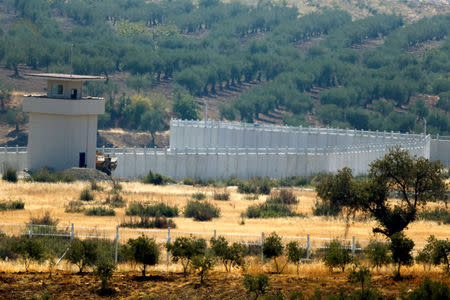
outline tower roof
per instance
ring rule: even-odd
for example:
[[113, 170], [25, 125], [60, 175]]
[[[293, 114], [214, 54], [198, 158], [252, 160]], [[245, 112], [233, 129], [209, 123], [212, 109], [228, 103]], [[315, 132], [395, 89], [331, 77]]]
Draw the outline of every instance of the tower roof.
[[81, 75], [70, 74], [54, 73], [27, 73], [26, 76], [30, 76], [35, 77], [47, 79], [66, 80], [71, 81], [69, 80], [82, 81], [106, 80], [104, 76]]

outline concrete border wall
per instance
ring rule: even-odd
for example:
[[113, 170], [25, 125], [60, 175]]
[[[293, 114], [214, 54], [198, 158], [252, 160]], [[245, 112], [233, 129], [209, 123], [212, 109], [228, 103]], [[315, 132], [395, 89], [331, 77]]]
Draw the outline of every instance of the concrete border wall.
[[439, 160], [445, 165], [450, 165], [450, 139], [443, 139], [438, 137], [437, 139], [433, 139], [431, 140], [430, 149], [430, 160], [434, 161]]
[[326, 128], [309, 128], [253, 124], [210, 121], [197, 121], [171, 120], [170, 127], [170, 148], [173, 149], [198, 147], [203, 148], [223, 147], [240, 148], [312, 148], [316, 147], [321, 148], [339, 146], [361, 145], [374, 144], [396, 144], [409, 143], [415, 141], [420, 141], [424, 139], [424, 135], [387, 132], [369, 131]]

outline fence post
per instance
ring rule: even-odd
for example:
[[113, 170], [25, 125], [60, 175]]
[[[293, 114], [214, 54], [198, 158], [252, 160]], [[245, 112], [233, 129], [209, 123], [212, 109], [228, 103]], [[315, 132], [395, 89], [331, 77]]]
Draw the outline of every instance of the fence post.
[[33, 224], [32, 220], [30, 220], [29, 227], [29, 237], [32, 237], [33, 233]]
[[310, 235], [308, 232], [307, 236], [306, 247], [306, 258], [309, 259], [310, 255]]
[[356, 246], [355, 240], [355, 236], [353, 236], [352, 239], [352, 243], [351, 250], [353, 256], [355, 254]]
[[71, 226], [70, 239], [72, 240], [74, 236], [74, 223], [72, 223]]
[[264, 257], [263, 248], [265, 237], [264, 231], [263, 233], [262, 231], [261, 238], [261, 262], [264, 263]]
[[117, 224], [116, 228], [115, 243], [115, 255], [114, 260], [115, 258], [115, 264], [117, 264], [118, 258], [118, 249], [119, 233], [119, 227]]
[[[169, 260], [170, 256], [169, 258], [170, 255], [168, 250], [166, 250], [166, 258], [167, 268], [169, 265]], [[170, 232], [170, 227], [168, 227], [167, 242], [168, 243], [170, 243], [171, 239]]]
[[213, 236], [215, 242], [216, 239], [216, 229], [214, 229], [214, 235]]

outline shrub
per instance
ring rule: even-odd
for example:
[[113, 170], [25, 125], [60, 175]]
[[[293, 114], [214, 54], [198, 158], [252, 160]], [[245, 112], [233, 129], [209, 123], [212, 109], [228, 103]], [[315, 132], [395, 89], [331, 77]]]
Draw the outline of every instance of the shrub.
[[176, 181], [169, 177], [167, 177], [157, 173], [154, 173], [150, 170], [147, 174], [143, 179], [143, 183], [148, 184], [160, 185], [164, 185], [170, 183], [175, 183]]
[[186, 273], [189, 266], [190, 266], [192, 259], [196, 256], [200, 255], [204, 255], [206, 250], [206, 241], [203, 239], [198, 239], [192, 236], [190, 237], [179, 237], [172, 243], [170, 242], [166, 244], [166, 249], [170, 252], [172, 257], [172, 261], [176, 262], [180, 261], [182, 265], [183, 269], [183, 273]]
[[30, 179], [30, 180], [38, 182], [72, 182], [75, 180], [73, 176], [69, 174], [65, 174], [61, 172], [55, 172], [49, 169], [44, 167], [45, 168], [42, 168], [37, 172], [32, 173]]
[[94, 199], [94, 195], [92, 191], [88, 188], [83, 189], [80, 195], [80, 200], [85, 201], [92, 201]]
[[305, 186], [310, 184], [311, 182], [311, 177], [295, 176], [292, 176], [288, 177], [280, 178], [277, 185], [282, 187], [301, 186]]
[[2, 233], [0, 235], [0, 259], [4, 260], [9, 259], [15, 259], [17, 258], [17, 254], [13, 251], [13, 247], [12, 246], [14, 242], [16, 239], [16, 237], [9, 237]]
[[112, 279], [116, 266], [112, 260], [113, 259], [107, 258], [102, 258], [97, 261], [94, 271], [94, 275], [99, 279], [101, 280], [101, 291], [106, 291], [108, 282]]
[[394, 275], [395, 279], [400, 279], [401, 277], [400, 273], [400, 269], [402, 265], [412, 265], [413, 261], [412, 257], [411, 252], [414, 246], [414, 242], [406, 237], [402, 232], [398, 232], [390, 237], [391, 241], [389, 245], [389, 249], [391, 250], [392, 254], [392, 261], [397, 267], [396, 271], [394, 271]]
[[340, 268], [344, 273], [346, 267], [352, 260], [349, 249], [343, 245], [341, 243], [339, 240], [334, 240], [326, 246], [325, 253], [323, 259], [326, 266], [329, 267], [330, 271], [334, 268]]
[[192, 269], [199, 275], [200, 279], [200, 284], [203, 285], [205, 277], [206, 277], [210, 270], [214, 267], [215, 263], [215, 258], [211, 253], [207, 252], [208, 253], [204, 254], [197, 255], [192, 258], [191, 265]]
[[281, 237], [279, 236], [274, 232], [273, 231], [264, 241], [264, 243], [262, 249], [263, 254], [266, 259], [273, 259], [276, 268], [276, 272], [279, 274], [279, 273], [283, 272], [284, 268], [285, 268], [286, 264], [283, 266], [279, 266], [279, 264], [277, 260], [277, 258], [283, 255], [284, 246], [283, 245], [281, 241]]
[[266, 203], [277, 204], [291, 205], [299, 203], [297, 199], [291, 190], [283, 189], [271, 193], [270, 197], [269, 198], [266, 202]]
[[115, 216], [115, 212], [114, 209], [97, 206], [99, 207], [93, 207], [86, 210], [85, 211], [85, 215], [88, 216]]
[[267, 178], [252, 178], [251, 180], [245, 181], [242, 180], [238, 182], [238, 191], [239, 193], [250, 194], [266, 194], [266, 195], [270, 194], [270, 193], [272, 186], [272, 182]]
[[218, 218], [220, 214], [220, 211], [218, 207], [210, 203], [206, 202], [201, 202], [197, 200], [196, 201], [190, 200], [187, 204], [185, 208], [184, 215], [186, 217], [191, 217], [198, 221], [209, 221], [213, 218]]
[[152, 205], [147, 204], [137, 203], [131, 203], [126, 210], [126, 215], [133, 216], [143, 216], [154, 217], [158, 216], [171, 217], [176, 217], [179, 215], [179, 211], [177, 207], [173, 207], [163, 203], [151, 204]]
[[226, 191], [225, 191], [221, 193], [214, 192], [213, 197], [214, 200], [225, 201], [229, 201], [230, 199], [230, 193]]
[[234, 243], [230, 246], [227, 241], [223, 236], [219, 236], [217, 239], [211, 238], [210, 243], [211, 249], [216, 257], [218, 257], [224, 266], [226, 271], [229, 272], [234, 267], [242, 267], [244, 263], [244, 259], [245, 249], [243, 246], [238, 243]]
[[83, 207], [84, 203], [82, 201], [78, 200], [71, 200], [73, 201], [69, 201], [69, 202], [65, 207], [65, 212], [68, 213], [77, 213], [84, 212], [85, 209]]
[[337, 206], [331, 204], [330, 202], [326, 201], [317, 201], [314, 203], [313, 214], [315, 216], [336, 216], [340, 213], [341, 209]]
[[269, 276], [265, 274], [252, 275], [250, 274], [244, 274], [243, 277], [243, 284], [246, 290], [247, 294], [253, 294], [253, 298], [257, 300], [259, 296], [266, 294], [267, 291], [269, 287]]
[[91, 180], [90, 183], [90, 189], [93, 191], [103, 191], [103, 188], [98, 184], [96, 180]]
[[40, 239], [34, 238], [23, 237], [14, 240], [12, 246], [12, 250], [15, 254], [19, 256], [24, 264], [27, 273], [28, 273], [31, 262], [35, 261], [39, 263], [43, 261], [44, 257], [44, 247]]
[[371, 241], [365, 250], [366, 255], [369, 260], [372, 267], [376, 267], [379, 270], [382, 266], [387, 265], [391, 262], [391, 258], [389, 252], [389, 245], [385, 243], [378, 241]]
[[138, 264], [141, 264], [142, 276], [145, 277], [146, 275], [146, 270], [147, 266], [151, 266], [156, 265], [159, 261], [160, 251], [154, 239], [149, 238], [144, 236], [142, 236], [135, 239], [130, 238], [125, 246], [125, 253], [127, 253], [128, 258]]
[[111, 207], [120, 208], [124, 207], [126, 204], [126, 202], [116, 189], [113, 193], [106, 198], [105, 203], [106, 204], [110, 205]]
[[199, 192], [197, 193], [192, 194], [192, 198], [196, 200], [202, 200], [206, 199], [206, 194]]
[[448, 273], [450, 272], [450, 242], [447, 240], [434, 240], [432, 243], [431, 260], [434, 265], [441, 265], [442, 263], [444, 271]]
[[118, 180], [112, 180], [112, 188], [111, 192], [114, 192], [112, 193], [116, 192], [121, 191], [123, 187], [122, 186]]
[[19, 210], [24, 209], [24, 202], [20, 200], [13, 200], [15, 201], [0, 202], [0, 211], [11, 210]]
[[371, 274], [369, 269], [363, 266], [358, 269], [355, 267], [353, 268], [348, 276], [348, 280], [353, 283], [360, 283], [361, 285], [361, 290], [364, 291], [366, 286], [370, 283], [371, 278]]
[[73, 240], [73, 241], [66, 255], [66, 259], [71, 263], [76, 265], [79, 269], [79, 274], [82, 274], [86, 267], [91, 266], [95, 264], [97, 260], [98, 248], [98, 244], [96, 240], [92, 240], [88, 239], [89, 240]]
[[6, 181], [16, 183], [18, 180], [17, 174], [16, 170], [11, 168], [7, 168], [6, 172], [2, 175], [2, 179]]
[[139, 216], [141, 217], [134, 218], [130, 217], [128, 221], [124, 220], [120, 225], [120, 227], [137, 228], [157, 228], [161, 229], [170, 228], [176, 228], [176, 224], [172, 220], [165, 217], [164, 216], [160, 217], [151, 218], [146, 216]]
[[295, 264], [297, 268], [297, 274], [299, 274], [299, 266], [301, 262], [302, 258], [306, 256], [307, 251], [303, 247], [302, 248], [298, 242], [290, 241], [286, 246], [287, 255], [288, 261]]
[[303, 215], [292, 212], [289, 206], [283, 204], [265, 203], [260, 203], [262, 204], [257, 204], [249, 206], [246, 211], [244, 215], [249, 218], [275, 218], [286, 217], [301, 216]]
[[40, 225], [55, 226], [59, 223], [59, 219], [56, 219], [52, 217], [49, 211], [46, 211], [43, 215], [35, 217], [30, 217], [30, 223], [34, 224], [35, 225]]
[[401, 299], [410, 300], [434, 299], [450, 299], [450, 289], [449, 285], [443, 282], [437, 281], [433, 281], [426, 277], [422, 283], [415, 289], [405, 295], [403, 295]]
[[433, 210], [425, 210], [418, 214], [418, 219], [440, 222], [441, 222], [445, 224], [450, 224], [450, 211], [447, 209], [438, 207]]

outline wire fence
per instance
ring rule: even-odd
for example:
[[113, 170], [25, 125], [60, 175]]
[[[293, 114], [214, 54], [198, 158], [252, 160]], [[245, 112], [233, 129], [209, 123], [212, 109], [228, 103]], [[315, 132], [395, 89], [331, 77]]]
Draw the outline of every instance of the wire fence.
[[[69, 225], [39, 225], [30, 223], [28, 224], [0, 224], [0, 232], [9, 236], [43, 236], [58, 237], [70, 239], [101, 239], [110, 241], [115, 244], [115, 260], [117, 261], [119, 244], [124, 244], [131, 238], [136, 238], [143, 235], [147, 237], [152, 238], [160, 244], [164, 244], [172, 241], [179, 237], [187, 237], [192, 236], [198, 238], [202, 238], [208, 241], [212, 238], [216, 239], [221, 235], [230, 243], [236, 242], [247, 247], [253, 247], [264, 260], [261, 249], [264, 244], [266, 235], [263, 231], [261, 234], [233, 233], [219, 232], [215, 230], [211, 232], [195, 232], [169, 229], [136, 229], [116, 227], [93, 227]], [[337, 240], [347, 247], [352, 253], [364, 251], [371, 240], [367, 239], [361, 239], [354, 236], [350, 238], [340, 238], [314, 237], [307, 233], [306, 236], [281, 236], [283, 244], [286, 244], [292, 241], [296, 241], [305, 248], [307, 255], [305, 260], [309, 260], [310, 255], [313, 250], [325, 249], [330, 242]], [[426, 242], [416, 241], [414, 251], [418, 251], [425, 246]], [[167, 254], [167, 264], [169, 261], [169, 254]]]

